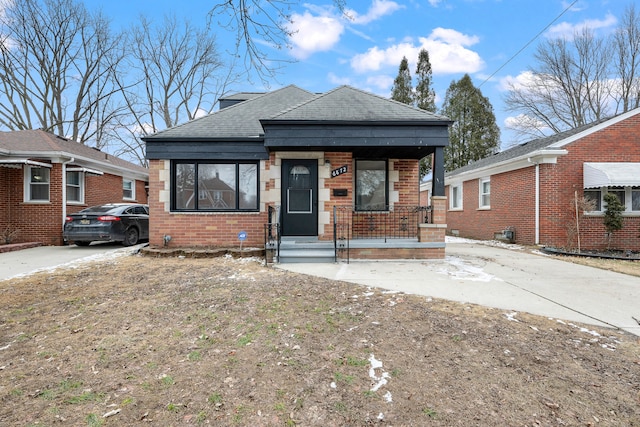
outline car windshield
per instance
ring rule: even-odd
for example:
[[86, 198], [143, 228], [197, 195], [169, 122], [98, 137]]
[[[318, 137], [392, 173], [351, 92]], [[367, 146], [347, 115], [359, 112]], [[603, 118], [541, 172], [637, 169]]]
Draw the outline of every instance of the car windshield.
[[103, 213], [114, 214], [120, 211], [121, 210], [121, 206], [108, 205], [101, 205], [99, 206], [95, 206], [84, 209], [79, 213]]

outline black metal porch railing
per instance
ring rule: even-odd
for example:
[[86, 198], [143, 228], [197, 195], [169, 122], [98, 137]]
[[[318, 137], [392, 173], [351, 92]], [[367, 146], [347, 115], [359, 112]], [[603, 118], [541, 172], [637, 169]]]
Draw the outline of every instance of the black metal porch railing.
[[333, 224], [334, 228], [334, 244], [337, 260], [339, 252], [346, 252], [346, 259], [349, 260], [350, 241], [361, 239], [377, 239], [386, 241], [390, 239], [413, 239], [418, 237], [420, 223], [432, 223], [432, 206], [415, 206], [397, 205], [381, 210], [375, 210], [357, 209], [351, 205], [345, 206], [334, 206]]
[[281, 220], [280, 213], [280, 206], [268, 206], [268, 221], [264, 226], [265, 265], [267, 265], [270, 257], [272, 262], [280, 257], [280, 246], [281, 242], [280, 225]]

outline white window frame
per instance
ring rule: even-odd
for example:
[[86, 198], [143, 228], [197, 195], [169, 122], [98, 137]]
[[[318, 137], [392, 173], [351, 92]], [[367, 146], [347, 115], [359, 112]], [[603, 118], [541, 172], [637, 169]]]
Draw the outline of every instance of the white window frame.
[[[23, 170], [24, 170], [24, 192], [23, 190], [24, 198], [24, 202], [29, 203], [50, 203], [51, 179], [51, 172], [49, 168], [44, 167], [40, 166], [36, 166], [26, 165]], [[40, 183], [31, 183], [31, 173], [32, 169], [39, 169], [46, 170], [48, 174], [47, 181]], [[47, 187], [47, 199], [34, 199], [32, 196], [32, 185], [42, 185]]]
[[[490, 181], [491, 181], [490, 177], [487, 177], [479, 179], [479, 196], [478, 203], [479, 209], [490, 209], [491, 205], [490, 197], [491, 195]], [[484, 188], [486, 183], [490, 184], [489, 185], [489, 191], [484, 193]], [[486, 196], [488, 199], [488, 203], [483, 202]]]
[[463, 184], [462, 183], [458, 184], [451, 184], [449, 187], [450, 192], [449, 209], [452, 210], [463, 210]]
[[[640, 197], [640, 187], [627, 187], [622, 188], [616, 187], [611, 188], [611, 191], [624, 191], [625, 209], [622, 213], [625, 216], [640, 216], [640, 209], [633, 210], [633, 202], [632, 198], [634, 193], [639, 193]], [[590, 215], [602, 215], [606, 209], [606, 204], [603, 197], [609, 192], [609, 187], [601, 187], [599, 188], [592, 188], [584, 189], [584, 191], [600, 191], [600, 210], [585, 211], [585, 214]]]
[[[66, 184], [67, 187], [66, 192], [67, 203], [72, 204], [84, 204], [85, 192], [85, 173], [80, 171], [67, 171]], [[71, 186], [79, 188], [79, 200], [69, 200], [69, 187]], [[78, 174], [79, 179], [79, 183], [77, 186], [74, 184], [70, 184], [68, 177], [68, 175], [73, 173]]]
[[[136, 194], [135, 189], [136, 185], [136, 181], [132, 179], [123, 178], [123, 200], [135, 200], [136, 198]], [[126, 182], [131, 184], [131, 188], [129, 189], [125, 187]], [[127, 198], [127, 191], [131, 191], [131, 196]]]

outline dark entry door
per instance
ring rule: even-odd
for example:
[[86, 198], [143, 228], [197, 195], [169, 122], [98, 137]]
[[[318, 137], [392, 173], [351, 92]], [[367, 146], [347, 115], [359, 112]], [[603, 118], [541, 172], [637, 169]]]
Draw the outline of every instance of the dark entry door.
[[317, 195], [318, 191], [317, 166], [317, 160], [304, 160], [282, 159], [282, 236], [317, 236], [318, 230]]

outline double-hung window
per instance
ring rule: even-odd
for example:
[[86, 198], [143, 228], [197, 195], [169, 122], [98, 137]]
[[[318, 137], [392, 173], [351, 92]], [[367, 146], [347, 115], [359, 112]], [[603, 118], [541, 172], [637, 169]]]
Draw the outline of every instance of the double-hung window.
[[32, 202], [49, 202], [50, 186], [50, 168], [33, 166], [27, 166], [25, 169], [25, 201]]
[[130, 179], [127, 179], [123, 178], [123, 199], [126, 200], [135, 200], [135, 181]]
[[482, 178], [479, 182], [479, 208], [483, 209], [490, 208], [490, 192], [491, 194], [490, 178]]
[[450, 210], [458, 210], [462, 209], [462, 184], [456, 185], [450, 185]]
[[174, 161], [172, 169], [172, 184], [171, 188], [172, 210], [177, 211], [255, 211], [259, 209], [258, 190], [258, 162], [219, 162], [197, 161]]
[[84, 173], [77, 171], [66, 171], [66, 198], [67, 202], [78, 203], [83, 203], [84, 199]]
[[388, 192], [387, 169], [387, 160], [355, 160], [355, 182], [356, 210], [388, 210]]

